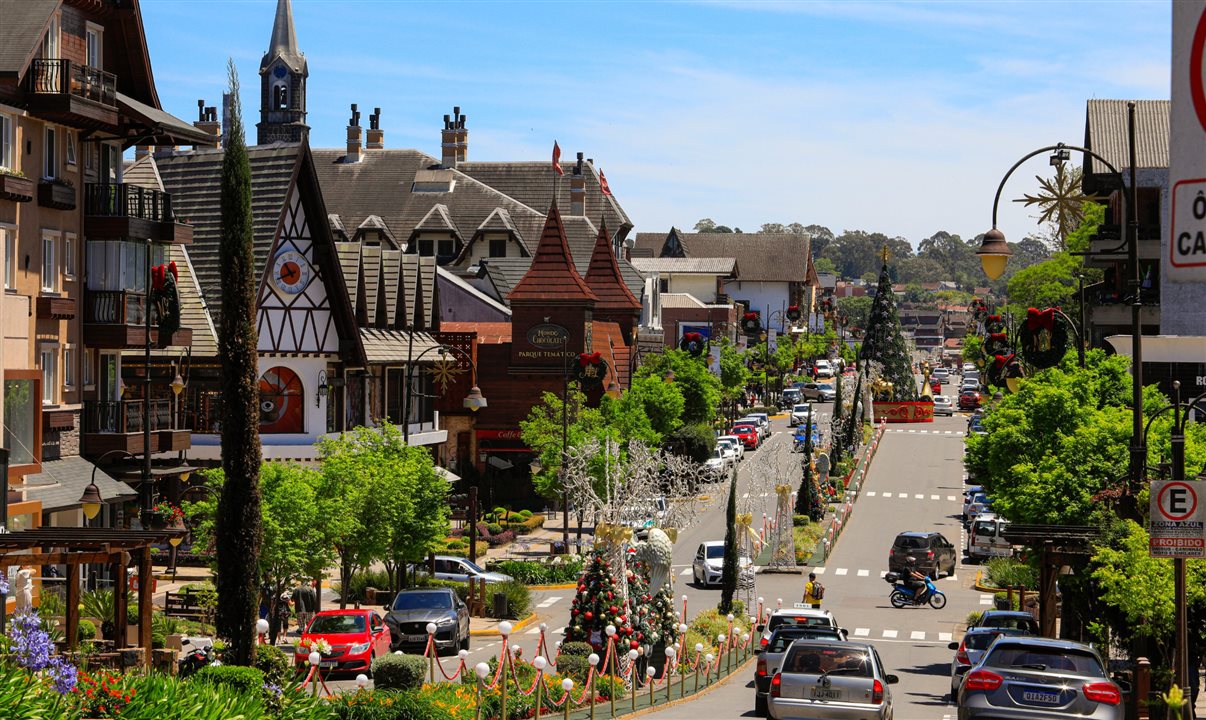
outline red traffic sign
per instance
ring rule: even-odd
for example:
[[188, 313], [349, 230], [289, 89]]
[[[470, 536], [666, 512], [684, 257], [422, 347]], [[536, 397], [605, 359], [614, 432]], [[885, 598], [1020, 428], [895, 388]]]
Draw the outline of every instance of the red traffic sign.
[[1182, 481], [1175, 481], [1164, 484], [1157, 493], [1157, 506], [1162, 517], [1171, 521], [1180, 521], [1185, 520], [1192, 516], [1197, 511], [1198, 501], [1196, 491], [1189, 483]]
[[1173, 558], [1206, 558], [1206, 509], [1199, 497], [1206, 484], [1194, 481], [1165, 481], [1152, 481], [1150, 496], [1149, 554], [1154, 557]]

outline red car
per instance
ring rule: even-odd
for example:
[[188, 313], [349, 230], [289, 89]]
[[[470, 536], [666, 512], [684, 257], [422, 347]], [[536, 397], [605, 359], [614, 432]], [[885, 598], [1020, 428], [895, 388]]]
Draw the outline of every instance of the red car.
[[738, 424], [733, 427], [730, 434], [735, 436], [742, 442], [744, 447], [751, 450], [757, 449], [759, 438], [757, 428], [751, 424]]
[[960, 410], [975, 410], [979, 408], [981, 403], [981, 396], [979, 392], [972, 390], [962, 391], [959, 397], [958, 405]]
[[335, 609], [317, 613], [295, 647], [295, 665], [300, 670], [308, 669], [308, 657], [317, 641], [322, 640], [330, 645], [330, 653], [323, 653], [321, 667], [325, 670], [339, 672], [363, 672], [371, 676], [371, 666], [373, 659], [390, 653], [391, 634], [380, 615], [376, 611], [365, 609]]

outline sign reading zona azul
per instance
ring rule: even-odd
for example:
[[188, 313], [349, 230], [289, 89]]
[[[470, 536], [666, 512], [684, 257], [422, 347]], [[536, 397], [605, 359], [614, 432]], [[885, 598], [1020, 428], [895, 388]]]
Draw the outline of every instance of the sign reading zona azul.
[[1149, 553], [1152, 557], [1167, 558], [1206, 558], [1206, 505], [1202, 501], [1203, 483], [1165, 480], [1152, 482], [1150, 493], [1150, 532]]

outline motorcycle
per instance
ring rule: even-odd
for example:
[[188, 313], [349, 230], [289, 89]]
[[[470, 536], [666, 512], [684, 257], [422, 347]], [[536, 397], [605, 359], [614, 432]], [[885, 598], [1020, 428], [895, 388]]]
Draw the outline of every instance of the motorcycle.
[[919, 593], [907, 585], [898, 573], [890, 572], [885, 575], [884, 580], [894, 586], [888, 599], [894, 607], [899, 609], [908, 606], [922, 606], [928, 603], [933, 608], [940, 609], [946, 606], [946, 596], [934, 584], [930, 577], [925, 577], [925, 590]]
[[178, 665], [178, 676], [183, 679], [193, 674], [202, 668], [216, 662], [212, 638], [194, 638], [186, 637], [181, 640], [182, 647], [181, 656]]

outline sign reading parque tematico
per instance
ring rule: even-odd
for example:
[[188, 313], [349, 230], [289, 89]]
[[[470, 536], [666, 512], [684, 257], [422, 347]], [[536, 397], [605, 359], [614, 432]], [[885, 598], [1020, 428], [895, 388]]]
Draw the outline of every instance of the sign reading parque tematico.
[[1165, 480], [1151, 482], [1150, 501], [1149, 553], [1152, 557], [1167, 558], [1206, 558], [1206, 484], [1198, 481]]

